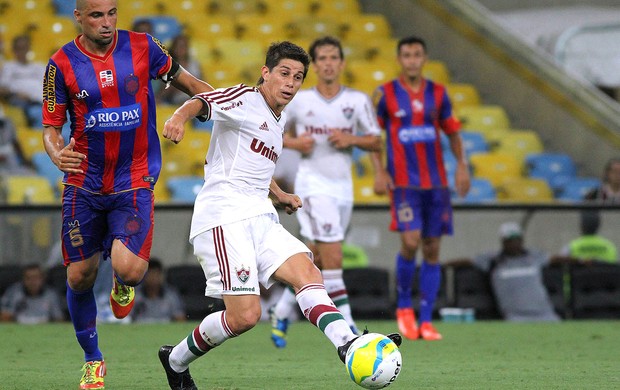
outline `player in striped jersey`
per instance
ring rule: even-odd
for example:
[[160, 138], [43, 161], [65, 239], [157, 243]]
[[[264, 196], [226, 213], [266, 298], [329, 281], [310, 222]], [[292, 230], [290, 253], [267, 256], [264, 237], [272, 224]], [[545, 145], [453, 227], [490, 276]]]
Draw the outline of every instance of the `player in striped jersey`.
[[[353, 187], [351, 173], [353, 146], [366, 150], [379, 150], [381, 146], [380, 130], [369, 98], [362, 92], [342, 86], [339, 80], [345, 65], [344, 56], [340, 42], [332, 37], [324, 37], [314, 41], [309, 50], [313, 66], [318, 78], [318, 83], [315, 87], [300, 91], [286, 109], [290, 130], [285, 134], [284, 145], [300, 152], [302, 156], [295, 181], [295, 192], [301, 197], [305, 207], [297, 213], [302, 235], [309, 243], [315, 254], [315, 260], [320, 265], [326, 289], [354, 332], [359, 333], [352, 317], [342, 269], [342, 243], [348, 227], [353, 207]], [[294, 294], [287, 288], [271, 311], [272, 333], [271, 338], [277, 348], [285, 347], [288, 318], [295, 303]]]
[[342, 360], [351, 340], [356, 337], [328, 295], [323, 285], [320, 271], [313, 265], [310, 249], [281, 226], [273, 203], [285, 208], [290, 214], [303, 205], [298, 195], [283, 192], [273, 179], [275, 164], [282, 150], [286, 114], [283, 110], [300, 88], [308, 70], [309, 58], [303, 49], [289, 42], [281, 42], [270, 45], [257, 87], [239, 85], [198, 95], [180, 107], [166, 123], [163, 136], [168, 137], [180, 131], [185, 122], [197, 115], [214, 120], [213, 134], [206, 157], [205, 182], [197, 197], [191, 225], [190, 242], [206, 276], [206, 296], [223, 298], [225, 310], [209, 314], [189, 335], [175, 346], [165, 345], [160, 348], [159, 356], [166, 372], [171, 389], [196, 389], [195, 384], [189, 372], [189, 364], [226, 341], [251, 329], [261, 318], [260, 285], [268, 288], [278, 280], [294, 287], [298, 304], [308, 320], [322, 331], [337, 348]]
[[[191, 95], [213, 89], [208, 84], [195, 78], [176, 63], [159, 41], [147, 34], [116, 29], [117, 0], [77, 0], [74, 16], [83, 33], [53, 54], [48, 63], [43, 86], [43, 143], [52, 161], [64, 174], [62, 243], [64, 262], [67, 267], [67, 303], [78, 341], [85, 353], [84, 374], [80, 382], [81, 389], [104, 389], [105, 364], [98, 343], [96, 320], [97, 310], [93, 289], [101, 254], [105, 260], [110, 255], [115, 275], [110, 300], [113, 313], [119, 318], [127, 317], [134, 303], [134, 286], [141, 281], [148, 267], [153, 231], [153, 188], [158, 178], [161, 165], [161, 154], [156, 124], [155, 103], [151, 80], [160, 79]], [[66, 145], [61, 132], [68, 113], [71, 124], [70, 140]], [[182, 137], [176, 133], [171, 139], [176, 140]]]
[[[373, 163], [375, 167], [375, 191], [380, 194], [390, 193], [391, 200], [392, 230], [401, 232], [401, 248], [396, 257], [397, 289], [397, 319], [400, 331], [406, 337], [411, 339], [440, 340], [441, 336], [431, 323], [433, 307], [440, 285], [441, 271], [439, 260], [440, 239], [442, 235], [451, 235], [453, 230], [449, 188], [444, 165], [440, 140], [440, 130], [447, 134], [451, 149], [457, 160], [455, 183], [457, 193], [463, 197], [469, 189], [470, 181], [467, 161], [459, 132], [460, 124], [453, 112], [445, 87], [422, 77], [423, 66], [427, 59], [426, 44], [421, 38], [408, 37], [399, 40], [397, 53], [401, 71], [400, 77], [384, 84], [377, 89], [374, 97], [379, 123], [385, 129], [386, 139], [387, 169], [383, 168], [382, 158], [379, 153], [373, 153]], [[412, 285], [416, 268], [416, 253], [421, 243], [423, 257], [419, 275], [420, 305], [419, 330], [417, 325], [412, 305]]]

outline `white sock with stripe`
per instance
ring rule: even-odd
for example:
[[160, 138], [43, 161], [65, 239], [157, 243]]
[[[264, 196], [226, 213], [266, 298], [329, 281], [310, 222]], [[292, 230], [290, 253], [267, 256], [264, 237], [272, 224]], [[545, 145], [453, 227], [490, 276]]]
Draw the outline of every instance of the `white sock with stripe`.
[[351, 328], [352, 327], [357, 329], [356, 325], [352, 317], [351, 308], [346, 287], [343, 278], [343, 273], [342, 269], [335, 269], [333, 270], [323, 270], [322, 272], [325, 288], [329, 295], [329, 296], [343, 316]]
[[183, 340], [178, 343], [173, 349], [169, 359], [171, 368], [177, 372], [183, 372], [188, 368], [189, 364], [205, 354], [210, 350], [220, 345], [225, 341], [238, 335], [231, 331], [227, 324], [226, 317], [226, 311], [220, 311], [211, 314], [204, 318], [202, 322]]

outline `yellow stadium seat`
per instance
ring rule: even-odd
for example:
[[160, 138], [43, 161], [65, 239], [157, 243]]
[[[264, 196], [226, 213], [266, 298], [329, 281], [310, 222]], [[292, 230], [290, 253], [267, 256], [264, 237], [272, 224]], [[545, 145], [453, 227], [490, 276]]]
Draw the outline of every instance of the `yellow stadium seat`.
[[251, 64], [263, 64], [265, 52], [263, 46], [259, 41], [253, 40], [222, 39], [215, 42], [213, 46], [213, 56], [214, 62], [226, 64], [236, 64], [240, 65]]
[[297, 17], [291, 20], [287, 25], [287, 38], [294, 41], [298, 39], [314, 39], [328, 35], [339, 36], [340, 32], [340, 27], [336, 19], [327, 17], [304, 16], [306, 17]]
[[[215, 88], [227, 87], [238, 84], [244, 81], [242, 78], [242, 69], [245, 68], [234, 63], [230, 64], [214, 63], [205, 63], [202, 68], [203, 70], [204, 79], [208, 82]], [[258, 68], [254, 68], [255, 75], [252, 85], [253, 85], [259, 76]]]
[[166, 147], [165, 158], [176, 161], [182, 159], [186, 159], [190, 165], [190, 169], [193, 175], [203, 176], [204, 172], [204, 167], [205, 159], [209, 146], [211, 137], [211, 133], [207, 131], [190, 131], [185, 134], [184, 140], [177, 144], [171, 144]]
[[552, 190], [544, 179], [524, 178], [511, 178], [503, 181], [501, 185], [498, 188], [498, 199], [505, 201], [516, 202], [536, 203], [537, 202], [550, 202], [554, 199]]
[[344, 39], [366, 39], [389, 38], [392, 36], [391, 27], [385, 16], [381, 14], [364, 13], [359, 14], [348, 13], [339, 18], [341, 27], [341, 30], [339, 36]]
[[73, 18], [52, 15], [48, 15], [46, 19], [41, 20], [36, 23], [36, 27], [31, 35], [32, 41], [32, 50], [34, 54], [33, 60], [37, 61], [46, 62], [50, 56], [65, 44], [73, 40], [78, 35], [79, 30]]
[[211, 0], [209, 3], [209, 14], [215, 15], [220, 14], [225, 14], [233, 16], [244, 14], [263, 14], [267, 12], [267, 6], [262, 0]]
[[267, 14], [270, 18], [275, 18], [282, 21], [290, 20], [293, 15], [296, 17], [301, 17], [310, 15], [313, 3], [315, 3], [315, 0], [269, 0], [266, 4], [268, 5]]
[[170, 199], [170, 194], [167, 188], [166, 181], [167, 183], [167, 178], [163, 177], [160, 177], [157, 182], [154, 188], [154, 194], [155, 204], [163, 204], [167, 203]]
[[347, 15], [345, 16], [353, 15], [360, 16], [360, 6], [358, 0], [332, 0], [326, 1], [314, 2], [311, 6], [311, 12], [313, 15], [320, 16]]
[[251, 39], [261, 41], [266, 48], [271, 42], [281, 41], [286, 32], [286, 25], [281, 21], [271, 19], [261, 15], [250, 14], [248, 15], [240, 15], [235, 18], [238, 38], [243, 39]]
[[[219, 15], [215, 16], [200, 14], [195, 14], [185, 19], [180, 22], [185, 25], [186, 33], [193, 38], [191, 44], [192, 49], [200, 61], [212, 57], [211, 51], [213, 47], [213, 43], [221, 39], [236, 39], [236, 31], [234, 19], [227, 15]], [[208, 49], [208, 55], [205, 55], [204, 48]]]
[[501, 153], [489, 152], [491, 153], [477, 153], [470, 156], [470, 162], [474, 176], [489, 180], [495, 188], [501, 185], [506, 178], [518, 178], [522, 177], [524, 167], [522, 161], [512, 155]]
[[481, 102], [480, 97], [477, 90], [474, 85], [465, 83], [452, 83], [447, 85], [446, 86], [447, 92], [451, 100], [452, 104], [455, 109], [466, 106], [479, 106]]
[[44, 148], [42, 135], [43, 135], [42, 131], [38, 129], [34, 129], [26, 127], [17, 128], [16, 135], [18, 143], [22, 152], [24, 158], [29, 162], [31, 161], [33, 155], [38, 152], [43, 152], [46, 150]]
[[353, 168], [354, 203], [357, 205], [389, 205], [389, 197], [386, 195], [377, 195], [374, 191], [374, 179], [373, 175], [358, 176]]
[[208, 18], [209, 2], [205, 0], [180, 0], [173, 2], [167, 2], [163, 3], [166, 15], [175, 17], [182, 23], [186, 22], [188, 18], [192, 18], [194, 16]]
[[465, 129], [478, 131], [477, 130], [483, 131], [486, 129], [510, 128], [510, 121], [504, 108], [498, 105], [482, 105], [478, 106], [467, 106], [459, 108], [456, 112]]
[[519, 158], [524, 160], [528, 154], [537, 153], [541, 153], [545, 150], [543, 144], [540, 138], [536, 132], [531, 130], [513, 130], [498, 139], [497, 146], [493, 149], [496, 151], [515, 155]]
[[497, 147], [501, 141], [501, 139], [512, 132], [512, 129], [504, 128], [486, 128], [482, 127], [474, 130], [467, 130], [470, 131], [475, 131], [480, 133], [483, 135], [489, 146], [490, 150], [492, 150]]
[[130, 29], [135, 19], [147, 16], [160, 15], [166, 12], [163, 2], [151, 0], [124, 0], [118, 4], [118, 16], [117, 23], [119, 28]]
[[345, 84], [362, 91], [370, 95], [378, 86], [397, 77], [400, 69], [396, 63], [392, 63], [392, 66], [385, 63], [362, 61], [348, 62], [344, 74]]
[[17, 128], [27, 127], [28, 126], [26, 114], [22, 108], [8, 104], [0, 104], [0, 112], [3, 112], [6, 117], [10, 119], [14, 126]]
[[422, 72], [424, 77], [442, 85], [447, 85], [450, 83], [451, 79], [450, 73], [446, 65], [443, 61], [435, 60], [428, 60], [424, 66]]
[[4, 184], [6, 195], [6, 202], [11, 205], [28, 204], [45, 204], [56, 203], [57, 199], [50, 183], [44, 176], [30, 175], [13, 175], [5, 177]]

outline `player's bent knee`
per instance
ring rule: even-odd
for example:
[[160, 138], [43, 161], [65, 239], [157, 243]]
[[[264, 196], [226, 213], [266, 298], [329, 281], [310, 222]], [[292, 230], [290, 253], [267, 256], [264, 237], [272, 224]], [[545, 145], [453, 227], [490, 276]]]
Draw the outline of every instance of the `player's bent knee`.
[[233, 332], [240, 334], [245, 332], [251, 329], [259, 322], [261, 315], [260, 306], [257, 310], [246, 310], [239, 312], [231, 313], [227, 309], [227, 320], [228, 324]]

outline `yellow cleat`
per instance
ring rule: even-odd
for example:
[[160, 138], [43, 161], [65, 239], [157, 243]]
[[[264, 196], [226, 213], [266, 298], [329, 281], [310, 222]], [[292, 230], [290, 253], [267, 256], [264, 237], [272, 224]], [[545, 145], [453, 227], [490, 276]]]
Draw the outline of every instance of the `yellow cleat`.
[[104, 382], [104, 377], [106, 373], [106, 369], [104, 361], [89, 361], [84, 364], [82, 368], [83, 375], [80, 381], [79, 389], [105, 389]]
[[117, 319], [121, 319], [126, 317], [131, 311], [133, 307], [135, 300], [135, 291], [134, 287], [119, 284], [115, 277], [113, 279], [113, 287], [110, 296], [110, 305], [112, 312]]

